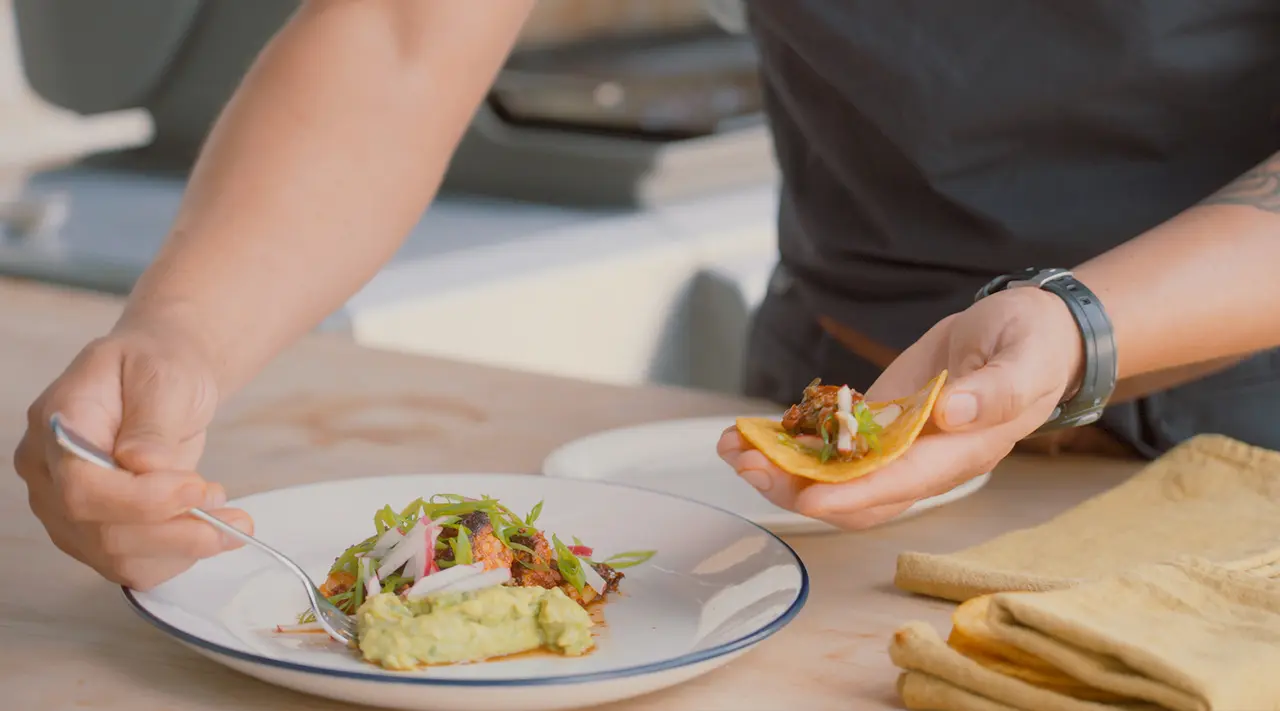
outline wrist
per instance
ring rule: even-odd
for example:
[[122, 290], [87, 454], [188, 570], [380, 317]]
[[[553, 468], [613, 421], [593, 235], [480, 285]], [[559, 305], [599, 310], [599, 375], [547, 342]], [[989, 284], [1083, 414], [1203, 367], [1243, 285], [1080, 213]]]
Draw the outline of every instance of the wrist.
[[[1029, 333], [1021, 333], [1039, 341], [1040, 350], [1053, 360], [1043, 368], [1057, 376], [1058, 404], [1037, 433], [1090, 424], [1100, 418], [1116, 387], [1117, 363], [1114, 337], [1109, 318], [1097, 295], [1069, 271], [1059, 268], [1029, 268], [1017, 273], [1001, 275], [982, 287], [975, 296], [976, 301], [1004, 292], [1013, 291], [1042, 292], [1035, 296], [1024, 296], [1025, 303], [1035, 305]], [[1074, 328], [1068, 325], [1068, 319], [1074, 323]]]
[[1083, 385], [1086, 361], [1086, 345], [1079, 324], [1064, 300], [1055, 294], [1039, 289], [1014, 289], [1005, 293], [1029, 300], [1035, 312], [1036, 323], [1043, 324], [1043, 332], [1056, 343], [1054, 350], [1061, 358], [1051, 366], [1058, 373], [1062, 384], [1062, 393], [1059, 397], [1059, 402], [1066, 402], [1079, 393]]
[[141, 338], [153, 343], [161, 344], [166, 350], [174, 352], [210, 374], [216, 383], [220, 394], [226, 395], [230, 390], [231, 379], [228, 375], [228, 360], [223, 348], [219, 347], [207, 329], [201, 328], [200, 324], [204, 322], [189, 305], [178, 302], [153, 307], [142, 303], [130, 302], [110, 331], [112, 337], [125, 339], [132, 338]]

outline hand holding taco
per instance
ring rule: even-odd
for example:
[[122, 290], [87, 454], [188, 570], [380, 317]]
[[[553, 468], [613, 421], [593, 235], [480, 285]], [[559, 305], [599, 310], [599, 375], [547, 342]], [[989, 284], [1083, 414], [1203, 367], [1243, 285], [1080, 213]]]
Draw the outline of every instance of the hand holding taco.
[[804, 390], [801, 402], [787, 410], [780, 422], [762, 418], [739, 418], [736, 423], [738, 434], [786, 474], [816, 481], [838, 483], [865, 476], [897, 459], [911, 446], [926, 424], [938, 395], [946, 381], [947, 371], [943, 370], [917, 392], [909, 396], [881, 402], [870, 402], [847, 385], [823, 385], [817, 378]]
[[[1020, 289], [993, 295], [943, 320], [897, 357], [860, 399], [853, 384], [813, 382], [781, 420], [745, 418], [725, 431], [717, 447], [721, 457], [775, 505], [854, 531], [888, 521], [920, 499], [939, 494], [993, 468], [1021, 440], [1044, 423], [1078, 377], [1083, 358], [1080, 332], [1062, 300], [1040, 290]], [[841, 449], [838, 434], [832, 446], [832, 422], [851, 422], [852, 446]], [[849, 419], [830, 407], [833, 395], [849, 386]]]

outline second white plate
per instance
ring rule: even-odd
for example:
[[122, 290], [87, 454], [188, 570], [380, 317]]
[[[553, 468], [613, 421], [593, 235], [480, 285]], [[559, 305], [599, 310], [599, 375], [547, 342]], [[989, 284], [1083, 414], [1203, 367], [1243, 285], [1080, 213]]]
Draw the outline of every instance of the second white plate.
[[[716, 454], [715, 445], [722, 431], [733, 424], [732, 416], [662, 421], [596, 433], [568, 443], [553, 451], [543, 463], [542, 471], [546, 476], [622, 483], [677, 495], [733, 512], [776, 533], [822, 533], [837, 530], [828, 524], [802, 516], [775, 506], [737, 476]], [[895, 520], [900, 520], [969, 496], [985, 486], [991, 473], [985, 473], [943, 494], [918, 501]]]

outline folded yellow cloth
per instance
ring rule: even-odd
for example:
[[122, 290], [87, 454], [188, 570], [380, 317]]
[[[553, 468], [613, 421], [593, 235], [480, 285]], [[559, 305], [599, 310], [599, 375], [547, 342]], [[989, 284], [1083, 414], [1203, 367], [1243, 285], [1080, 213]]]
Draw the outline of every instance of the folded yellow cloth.
[[1280, 580], [1229, 569], [1205, 560], [1188, 558], [1140, 567], [1131, 572], [1057, 591], [1000, 593], [977, 599], [968, 609], [986, 611], [979, 619], [968, 619], [957, 610], [957, 630], [948, 646], [929, 625], [913, 621], [896, 631], [889, 654], [902, 673], [898, 691], [909, 709], [934, 711], [1097, 711], [1103, 709], [1169, 709], [1175, 711], [1257, 711], [1280, 709]]
[[943, 555], [907, 551], [899, 556], [895, 584], [906, 591], [957, 601], [992, 592], [1054, 590], [1130, 570], [1139, 565], [1167, 561], [1178, 556], [1194, 556], [1238, 570], [1252, 570], [1261, 574], [1280, 571], [1280, 454], [1217, 435], [1201, 435], [1179, 445], [1119, 486], [1097, 496], [1036, 527], [1015, 531], [962, 551]]

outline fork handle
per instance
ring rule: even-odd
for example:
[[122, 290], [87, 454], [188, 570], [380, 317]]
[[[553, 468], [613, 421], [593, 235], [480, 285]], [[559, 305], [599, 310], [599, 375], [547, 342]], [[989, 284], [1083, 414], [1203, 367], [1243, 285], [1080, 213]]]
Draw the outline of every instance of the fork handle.
[[199, 508], [192, 508], [188, 510], [189, 514], [205, 521], [227, 534], [247, 544], [262, 548], [266, 546], [263, 543], [225, 522]]

